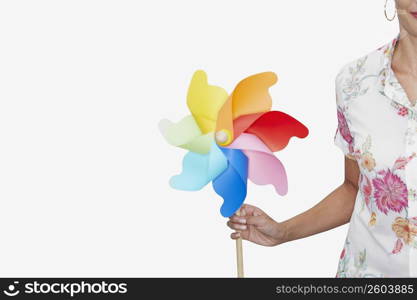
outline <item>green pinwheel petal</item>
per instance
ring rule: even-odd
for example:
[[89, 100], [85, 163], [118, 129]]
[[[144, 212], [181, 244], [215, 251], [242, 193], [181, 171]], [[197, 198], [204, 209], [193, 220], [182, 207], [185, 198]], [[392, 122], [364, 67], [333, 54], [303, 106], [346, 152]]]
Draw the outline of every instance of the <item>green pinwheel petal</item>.
[[159, 128], [168, 143], [174, 146], [183, 148], [196, 153], [203, 154], [207, 154], [210, 150], [211, 145], [213, 141], [213, 137], [214, 133], [212, 132], [203, 135], [200, 129], [193, 116], [191, 115], [184, 118], [180, 121], [178, 123], [174, 123], [170, 121], [165, 119], [159, 122]]

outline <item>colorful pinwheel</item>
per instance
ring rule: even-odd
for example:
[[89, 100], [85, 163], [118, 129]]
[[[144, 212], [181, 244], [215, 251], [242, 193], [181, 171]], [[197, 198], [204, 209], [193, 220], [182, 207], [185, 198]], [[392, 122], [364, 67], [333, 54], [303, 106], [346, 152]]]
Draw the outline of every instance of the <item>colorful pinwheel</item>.
[[277, 77], [275, 73], [269, 72], [260, 73], [246, 78], [238, 83], [230, 95], [222, 88], [208, 84], [206, 72], [199, 70], [193, 76], [188, 90], [187, 101], [191, 114], [175, 124], [167, 120], [162, 120], [159, 125], [161, 131], [169, 144], [189, 150], [183, 160], [183, 170], [181, 174], [172, 177], [170, 181], [171, 186], [176, 189], [192, 191], [198, 190], [211, 182], [216, 193], [222, 197], [224, 201], [220, 211], [224, 217], [228, 217], [235, 213], [243, 203], [247, 193], [247, 179], [258, 185], [272, 184], [278, 194], [283, 195], [287, 194], [287, 179], [284, 167], [280, 160], [272, 153], [284, 149], [292, 136], [303, 138], [308, 135], [308, 129], [301, 123], [289, 115], [279, 111], [271, 111], [272, 100], [267, 89], [277, 82]]

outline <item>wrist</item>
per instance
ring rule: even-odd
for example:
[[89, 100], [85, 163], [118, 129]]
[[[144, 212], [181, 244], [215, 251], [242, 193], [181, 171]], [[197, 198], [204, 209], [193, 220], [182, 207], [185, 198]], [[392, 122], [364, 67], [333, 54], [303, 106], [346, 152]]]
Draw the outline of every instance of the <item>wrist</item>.
[[283, 244], [284, 243], [288, 241], [288, 236], [287, 223], [285, 222], [275, 222], [274, 226], [275, 228], [275, 245]]
[[289, 232], [288, 222], [286, 221], [282, 222], [277, 222], [277, 226], [279, 234], [279, 240], [280, 240], [279, 244], [285, 243], [289, 241], [290, 241]]

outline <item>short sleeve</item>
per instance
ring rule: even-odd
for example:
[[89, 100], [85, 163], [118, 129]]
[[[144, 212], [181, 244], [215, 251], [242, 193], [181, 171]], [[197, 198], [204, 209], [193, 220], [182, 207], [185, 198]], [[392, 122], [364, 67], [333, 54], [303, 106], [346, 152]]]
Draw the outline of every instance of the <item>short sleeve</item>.
[[343, 70], [338, 73], [336, 77], [335, 84], [336, 109], [337, 119], [337, 124], [336, 131], [334, 135], [334, 144], [339, 147], [342, 151], [344, 155], [351, 159], [355, 159], [354, 156], [354, 139], [351, 131], [349, 127], [350, 122], [348, 112], [348, 108], [345, 102], [342, 97], [342, 90]]

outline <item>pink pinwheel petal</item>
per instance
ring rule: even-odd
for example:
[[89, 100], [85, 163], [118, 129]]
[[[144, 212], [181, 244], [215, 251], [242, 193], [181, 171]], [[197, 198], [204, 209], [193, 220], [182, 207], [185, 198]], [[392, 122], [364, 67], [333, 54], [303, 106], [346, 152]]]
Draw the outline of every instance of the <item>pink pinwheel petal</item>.
[[272, 154], [257, 151], [243, 150], [243, 153], [247, 156], [249, 161], [248, 174], [248, 178], [254, 183], [260, 185], [264, 185], [271, 184], [275, 187], [276, 191], [279, 195], [285, 195], [288, 190], [288, 186], [287, 177], [284, 166], [279, 159]]
[[281, 162], [258, 137], [252, 134], [242, 133], [234, 142], [226, 148], [241, 149], [248, 158], [249, 162], [248, 171], [248, 178], [256, 184], [261, 185], [272, 184], [279, 195], [286, 195], [288, 188], [288, 184], [285, 169]]
[[227, 148], [238, 149], [248, 150], [259, 151], [263, 152], [272, 153], [266, 145], [256, 136], [252, 134], [244, 133], [242, 133], [238, 138], [233, 141]]

